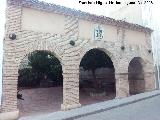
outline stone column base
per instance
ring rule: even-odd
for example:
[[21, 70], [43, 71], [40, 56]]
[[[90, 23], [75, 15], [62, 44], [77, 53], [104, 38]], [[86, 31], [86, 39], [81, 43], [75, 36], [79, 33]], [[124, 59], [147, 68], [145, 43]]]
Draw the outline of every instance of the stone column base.
[[19, 111], [18, 110], [16, 111], [8, 112], [0, 113], [0, 120], [18, 120], [19, 115]]
[[155, 73], [151, 73], [147, 72], [149, 73], [144, 73], [145, 77], [145, 90], [146, 92], [155, 90], [156, 89], [156, 85], [155, 82], [156, 84], [156, 80], [154, 74]]
[[128, 77], [128, 73], [118, 73], [120, 74], [116, 74], [116, 98], [120, 99], [121, 98], [128, 97], [129, 95], [129, 86]]
[[67, 105], [65, 104], [61, 104], [61, 110], [65, 110], [63, 111], [69, 110], [75, 108], [81, 107], [81, 104], [80, 103], [78, 104]]

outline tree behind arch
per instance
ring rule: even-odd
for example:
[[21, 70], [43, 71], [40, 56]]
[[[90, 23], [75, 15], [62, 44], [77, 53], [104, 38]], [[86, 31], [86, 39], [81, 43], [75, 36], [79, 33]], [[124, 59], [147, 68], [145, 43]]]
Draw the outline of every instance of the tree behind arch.
[[27, 87], [36, 87], [40, 86], [40, 84], [46, 80], [50, 80], [53, 81], [58, 84], [61, 84], [63, 80], [62, 71], [62, 67], [59, 60], [50, 52], [44, 51], [35, 51], [30, 54], [29, 53], [28, 60], [28, 68], [25, 68], [21, 70], [19, 70], [19, 81], [20, 85], [18, 86]]
[[110, 68], [114, 68], [113, 64], [109, 56], [104, 52], [100, 50], [96, 49], [91, 49], [93, 50], [88, 51], [84, 56], [81, 61], [80, 66], [83, 67], [84, 70], [91, 70], [92, 72], [92, 73], [95, 83], [94, 85], [96, 89], [97, 88], [99, 87], [99, 82], [96, 78], [95, 70], [98, 68], [102, 68], [106, 67]]

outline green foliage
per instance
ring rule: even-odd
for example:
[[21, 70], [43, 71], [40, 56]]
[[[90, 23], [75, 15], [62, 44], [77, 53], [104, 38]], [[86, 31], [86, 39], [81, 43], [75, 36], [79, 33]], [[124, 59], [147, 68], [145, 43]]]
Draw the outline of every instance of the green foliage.
[[98, 68], [106, 67], [111, 68], [113, 68], [113, 64], [109, 56], [104, 52], [97, 49], [93, 49], [89, 51], [84, 55], [84, 57], [82, 59], [80, 66], [82, 66], [84, 70], [90, 70], [94, 71]]
[[37, 76], [34, 72], [33, 73], [31, 68], [25, 68], [20, 70], [19, 69], [19, 74], [18, 81], [19, 79], [18, 86], [23, 87], [31, 87], [35, 86], [35, 87], [39, 85], [40, 83], [39, 82], [41, 81], [38, 81]]
[[91, 70], [92, 72], [93, 78], [94, 80], [93, 85], [94, 83], [94, 87], [97, 91], [99, 89], [100, 91], [101, 85], [101, 80], [100, 82], [97, 78], [96, 80], [96, 75], [95, 70], [98, 68], [106, 67], [110, 68], [114, 68], [113, 64], [109, 56], [104, 52], [97, 49], [93, 49], [89, 51], [84, 55], [84, 57], [82, 59], [80, 66], [83, 67], [84, 70]]
[[28, 61], [28, 64], [29, 68], [25, 68], [21, 70], [19, 70], [19, 86], [22, 87], [36, 87], [40, 86], [41, 83], [44, 79], [47, 83], [47, 80], [50, 80], [56, 82], [57, 84], [61, 84], [63, 79], [62, 74], [62, 68], [60, 63], [58, 59], [53, 55], [49, 52], [43, 51], [36, 51], [32, 53], [28, 56], [29, 63]]

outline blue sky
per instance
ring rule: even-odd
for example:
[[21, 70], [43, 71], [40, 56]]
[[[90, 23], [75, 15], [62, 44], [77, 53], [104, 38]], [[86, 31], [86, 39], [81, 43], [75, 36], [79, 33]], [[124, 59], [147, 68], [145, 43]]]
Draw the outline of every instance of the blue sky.
[[[117, 5], [113, 5], [115, 6], [109, 5], [105, 6], [95, 5], [82, 5], [78, 3], [80, 1], [78, 0], [39, 0], [42, 1], [58, 4], [64, 6], [70, 7], [71, 8], [80, 9], [80, 10], [96, 14], [101, 15], [103, 15], [108, 16], [110, 11], [115, 10], [121, 6]], [[5, 4], [6, 0], [0, 0], [0, 6], [1, 4], [0, 11], [0, 95], [1, 97], [2, 90], [2, 62], [3, 46], [4, 31], [5, 17]], [[154, 3], [153, 8], [152, 6], [153, 10], [153, 18], [151, 18], [155, 21], [156, 25], [160, 25], [160, 16], [157, 14], [160, 10], [160, 4], [159, 0], [152, 0]], [[123, 1], [129, 1], [127, 0], [121, 0], [121, 1], [125, 2]], [[103, 1], [110, 1], [108, 0], [100, 0]], [[88, 1], [86, 0], [81, 0], [84, 1]], [[1, 98], [0, 99], [0, 104], [1, 102]], [[95, 0], [90, 0], [93, 1]], [[136, 0], [131, 0], [134, 1]]]

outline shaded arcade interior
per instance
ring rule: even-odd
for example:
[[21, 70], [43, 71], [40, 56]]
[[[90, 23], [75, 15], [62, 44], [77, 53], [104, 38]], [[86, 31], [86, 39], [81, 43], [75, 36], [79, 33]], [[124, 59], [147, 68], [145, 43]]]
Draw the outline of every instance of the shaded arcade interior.
[[80, 101], [81, 105], [85, 105], [95, 103], [104, 101], [114, 99], [116, 95], [115, 76], [115, 72], [113, 64], [110, 57], [102, 50], [98, 49], [92, 49], [88, 51], [83, 57], [80, 64], [80, 77], [79, 75], [80, 81]]
[[34, 51], [26, 56], [22, 61], [20, 66], [19, 66], [18, 87], [18, 92], [17, 96], [18, 100], [18, 108], [20, 111], [20, 116], [25, 116], [33, 114], [40, 114], [50, 112], [54, 112], [60, 110], [63, 99], [63, 84], [62, 67], [60, 62], [54, 55], [54, 54], [48, 51]]
[[[51, 112], [55, 112], [61, 110], [61, 105], [63, 102], [63, 84], [62, 67], [60, 62], [54, 55], [54, 54], [47, 51], [34, 51], [22, 60], [21, 64], [19, 68], [18, 87], [18, 93], [17, 97], [21, 97], [18, 100], [18, 108], [20, 111], [20, 116], [25, 116], [33, 114], [39, 114]], [[91, 49], [85, 54], [81, 60], [79, 68], [79, 101], [82, 106], [92, 104], [109, 100], [116, 98], [116, 86], [115, 69], [113, 63], [111, 59], [106, 52], [100, 49]], [[134, 57], [131, 61], [128, 67], [128, 73], [129, 89], [130, 95], [138, 94], [145, 91], [145, 85], [143, 65], [142, 59], [138, 57]]]
[[132, 95], [140, 93], [145, 92], [145, 83], [144, 72], [143, 65], [143, 61], [140, 57], [137, 57], [133, 58], [130, 62], [130, 63], [128, 67], [128, 75], [129, 87], [129, 91], [130, 95]]

